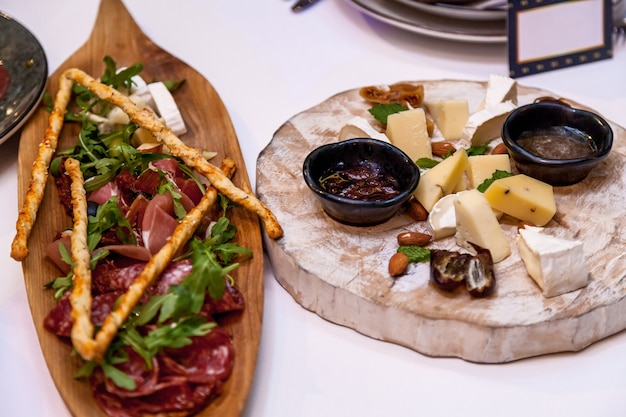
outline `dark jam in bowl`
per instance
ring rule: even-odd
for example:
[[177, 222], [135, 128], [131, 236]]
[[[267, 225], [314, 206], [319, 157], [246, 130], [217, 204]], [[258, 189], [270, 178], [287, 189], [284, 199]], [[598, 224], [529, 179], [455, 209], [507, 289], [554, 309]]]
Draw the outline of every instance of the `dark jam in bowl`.
[[325, 171], [319, 180], [320, 186], [327, 191], [332, 194], [356, 200], [371, 201], [383, 201], [392, 198], [400, 193], [400, 184], [398, 180], [385, 170], [381, 164], [366, 160], [354, 166], [345, 166], [344, 162]]
[[591, 136], [575, 128], [564, 126], [555, 126], [547, 128], [523, 132], [517, 140], [517, 144], [529, 152], [546, 159], [572, 159], [585, 158], [590, 156], [597, 152], [597, 147]]

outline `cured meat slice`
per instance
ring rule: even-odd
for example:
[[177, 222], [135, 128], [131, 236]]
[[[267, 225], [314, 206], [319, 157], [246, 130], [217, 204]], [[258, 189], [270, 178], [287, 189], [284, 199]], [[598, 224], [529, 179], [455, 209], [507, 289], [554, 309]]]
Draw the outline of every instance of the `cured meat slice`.
[[162, 415], [173, 412], [177, 416], [190, 415], [206, 405], [209, 401], [220, 393], [223, 383], [231, 374], [234, 361], [234, 352], [230, 335], [223, 330], [214, 329], [205, 336], [192, 337], [193, 343], [180, 349], [171, 349], [156, 356], [152, 363], [152, 368], [147, 368], [144, 359], [128, 348], [129, 360], [117, 366], [137, 382], [137, 388], [132, 391], [119, 388], [104, 376], [101, 370], [95, 371], [91, 381], [95, 399], [110, 417], [132, 417], [155, 413]]

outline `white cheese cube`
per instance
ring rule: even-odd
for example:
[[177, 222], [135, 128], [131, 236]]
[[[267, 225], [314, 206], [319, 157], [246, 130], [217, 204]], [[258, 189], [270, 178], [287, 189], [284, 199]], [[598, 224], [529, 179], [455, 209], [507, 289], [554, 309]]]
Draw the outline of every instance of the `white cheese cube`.
[[536, 283], [546, 297], [552, 297], [579, 289], [587, 285], [589, 281], [589, 274], [585, 262], [582, 242], [577, 240], [568, 240], [545, 234], [543, 228], [527, 226], [519, 230], [517, 238], [518, 249], [527, 271], [530, 276]]
[[461, 139], [463, 130], [469, 118], [469, 107], [467, 99], [460, 99], [456, 100], [448, 100], [429, 103], [424, 104], [432, 116], [436, 125], [439, 129], [446, 140], [456, 140]]
[[408, 155], [411, 160], [416, 161], [421, 158], [433, 158], [431, 143], [427, 129], [426, 116], [423, 108], [417, 108], [389, 115], [387, 121], [386, 134], [392, 144], [404, 151]]
[[457, 244], [471, 252], [477, 253], [470, 243], [472, 243], [490, 251], [494, 263], [500, 262], [511, 254], [510, 247], [497, 219], [489, 204], [482, 193], [475, 189], [457, 194], [454, 202], [456, 222], [456, 230], [455, 239]]
[[480, 155], [470, 156], [468, 159], [468, 163], [467, 174], [472, 188], [476, 188], [486, 180], [491, 178], [496, 170], [511, 172], [511, 168], [510, 159], [508, 154], [496, 154], [494, 155]]
[[452, 193], [464, 174], [467, 166], [467, 154], [465, 149], [461, 148], [452, 155], [438, 163], [438, 164], [421, 175], [420, 180], [416, 189], [413, 194], [426, 210], [430, 212], [437, 201], [445, 195]]

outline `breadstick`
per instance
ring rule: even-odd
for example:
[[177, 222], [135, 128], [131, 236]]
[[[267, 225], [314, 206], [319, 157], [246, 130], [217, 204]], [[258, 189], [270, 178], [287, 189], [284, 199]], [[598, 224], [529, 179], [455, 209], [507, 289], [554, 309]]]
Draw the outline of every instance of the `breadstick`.
[[121, 108], [127, 114], [131, 120], [150, 132], [161, 142], [165, 144], [173, 155], [179, 157], [188, 165], [194, 168], [206, 177], [216, 189], [234, 202], [257, 214], [261, 219], [270, 238], [276, 239], [283, 235], [283, 230], [275, 216], [268, 208], [253, 195], [235, 186], [227, 176], [217, 167], [207, 161], [199, 150], [187, 146], [167, 127], [161, 122], [151, 110], [147, 108], [139, 109], [133, 101], [113, 88], [101, 83], [81, 70], [75, 69], [69, 69], [64, 73], [66, 77], [71, 79], [89, 90], [101, 99]]
[[93, 338], [94, 326], [91, 320], [92, 301], [91, 290], [91, 276], [90, 261], [91, 255], [88, 245], [88, 225], [87, 202], [84, 187], [84, 179], [80, 167], [79, 161], [70, 158], [65, 161], [65, 169], [71, 180], [71, 192], [73, 212], [73, 228], [71, 238], [71, 253], [73, 265], [73, 287], [70, 296], [71, 313], [72, 321], [71, 337], [72, 343], [76, 350], [83, 358], [94, 356], [96, 344]]
[[49, 117], [49, 123], [43, 140], [39, 146], [37, 155], [33, 165], [29, 186], [16, 223], [16, 233], [11, 246], [11, 258], [21, 262], [29, 253], [27, 245], [32, 228], [36, 220], [38, 210], [42, 201], [49, 173], [49, 165], [58, 145], [58, 138], [62, 128], [64, 116], [72, 93], [73, 81], [62, 75], [59, 81], [59, 89], [54, 102], [54, 107]]

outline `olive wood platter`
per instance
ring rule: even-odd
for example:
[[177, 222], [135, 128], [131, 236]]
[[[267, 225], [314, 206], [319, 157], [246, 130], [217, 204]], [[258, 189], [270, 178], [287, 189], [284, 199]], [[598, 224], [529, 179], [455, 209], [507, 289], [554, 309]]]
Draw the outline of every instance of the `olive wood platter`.
[[[211, 161], [219, 165], [223, 156], [228, 156], [235, 160], [238, 167], [232, 181], [237, 185], [251, 188], [238, 140], [228, 113], [218, 94], [209, 82], [197, 71], [157, 46], [142, 32], [120, 0], [102, 0], [93, 30], [88, 40], [51, 75], [47, 91], [55, 96], [60, 75], [68, 68], [78, 68], [96, 77], [104, 73], [104, 56], [109, 55], [116, 61], [118, 68], [142, 62], [144, 68], [142, 75], [145, 80], [186, 80], [175, 96], [188, 131], [180, 138], [189, 145], [216, 151], [219, 155]], [[58, 231], [71, 227], [71, 219], [63, 213], [53, 181], [49, 180], [40, 211], [29, 242], [30, 255], [23, 261], [23, 270], [29, 303], [35, 327], [44, 357], [55, 384], [72, 415], [81, 416], [105, 415], [94, 401], [88, 382], [76, 380], [74, 376], [80, 365], [80, 360], [72, 355], [70, 346], [44, 329], [42, 320], [55, 303], [52, 292], [44, 289], [44, 284], [59, 275], [58, 271], [44, 259], [44, 249]], [[263, 251], [260, 227], [257, 216], [240, 208], [234, 208], [230, 220], [238, 227], [237, 242], [254, 253], [253, 259], [243, 263], [233, 274], [236, 285], [242, 292], [246, 303], [244, 311], [227, 317], [219, 323], [231, 331], [235, 350], [234, 369], [220, 396], [197, 415], [204, 416], [238, 416], [243, 413], [254, 375], [260, 337], [263, 307]], [[18, 182], [19, 203], [23, 200], [29, 181], [31, 167], [48, 122], [48, 111], [39, 107], [23, 130], [19, 149]], [[75, 126], [65, 125], [60, 140], [59, 149], [66, 149], [74, 144], [77, 131]]]
[[[545, 354], [579, 350], [626, 328], [626, 138], [626, 131], [613, 123], [614, 145], [611, 154], [582, 182], [571, 186], [554, 188], [558, 211], [546, 228], [552, 235], [583, 240], [586, 265], [590, 272], [590, 282], [585, 288], [547, 299], [527, 273], [516, 246], [517, 220], [503, 218], [501, 224], [513, 254], [495, 266], [497, 284], [494, 294], [484, 299], [472, 298], [463, 287], [449, 293], [440, 290], [430, 283], [429, 263], [411, 264], [407, 274], [395, 279], [387, 272], [388, 262], [398, 246], [396, 236], [403, 231], [430, 232], [426, 222], [417, 222], [402, 211], [385, 223], [371, 227], [346, 226], [328, 217], [305, 184], [302, 173], [302, 164], [307, 154], [320, 145], [337, 141], [341, 129], [353, 116], [362, 116], [375, 123], [368, 111], [370, 107], [355, 89], [339, 93], [314, 107], [294, 116], [280, 127], [257, 159], [257, 194], [276, 215], [284, 228], [284, 236], [276, 242], [265, 238], [265, 245], [277, 280], [299, 304], [323, 318], [371, 337], [404, 346], [432, 357], [455, 357], [478, 363], [503, 363]], [[461, 80], [422, 81], [426, 101], [468, 98], [471, 113], [477, 110], [484, 98], [487, 83]], [[541, 96], [555, 96], [549, 91], [518, 85], [518, 105], [526, 104]], [[428, 247], [458, 250], [453, 237], [432, 242]]]

